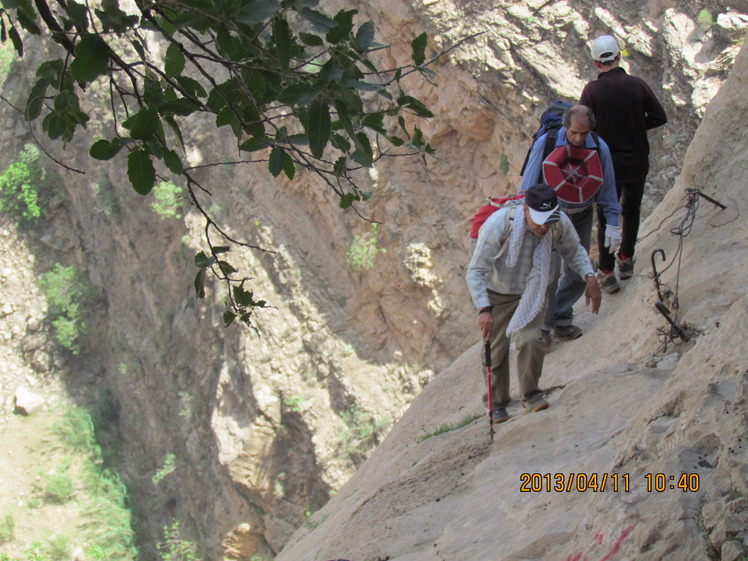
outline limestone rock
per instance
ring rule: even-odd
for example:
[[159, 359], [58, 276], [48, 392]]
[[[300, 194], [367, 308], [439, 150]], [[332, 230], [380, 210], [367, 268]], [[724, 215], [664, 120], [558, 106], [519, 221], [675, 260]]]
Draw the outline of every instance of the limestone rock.
[[22, 415], [30, 415], [45, 405], [45, 398], [42, 396], [24, 387], [19, 387], [16, 391], [14, 396], [15, 412]]

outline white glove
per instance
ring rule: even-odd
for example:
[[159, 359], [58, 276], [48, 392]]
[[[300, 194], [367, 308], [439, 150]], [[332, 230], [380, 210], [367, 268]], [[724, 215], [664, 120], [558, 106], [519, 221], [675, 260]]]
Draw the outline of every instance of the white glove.
[[614, 253], [619, 246], [621, 242], [622, 238], [621, 227], [619, 226], [606, 225], [605, 234], [605, 241], [604, 245], [611, 252], [609, 253]]

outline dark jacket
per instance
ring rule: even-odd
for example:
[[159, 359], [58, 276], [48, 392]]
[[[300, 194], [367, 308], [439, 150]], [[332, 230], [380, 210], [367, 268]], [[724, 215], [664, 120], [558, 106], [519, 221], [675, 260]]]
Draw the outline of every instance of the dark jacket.
[[667, 122], [667, 117], [661, 105], [648, 85], [640, 78], [628, 75], [623, 68], [618, 67], [606, 72], [600, 73], [597, 79], [588, 83], [583, 90], [579, 103], [588, 106], [593, 110], [597, 123], [596, 131], [607, 143], [610, 149], [617, 184], [646, 177], [649, 169], [649, 145], [646, 131], [663, 125]]

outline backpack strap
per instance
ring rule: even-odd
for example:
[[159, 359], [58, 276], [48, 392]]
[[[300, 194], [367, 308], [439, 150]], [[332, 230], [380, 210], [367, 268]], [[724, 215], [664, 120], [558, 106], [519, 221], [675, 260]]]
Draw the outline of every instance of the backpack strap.
[[512, 229], [514, 217], [516, 212], [516, 207], [509, 205], [511, 206], [506, 207], [508, 212], [509, 218], [506, 223], [502, 236], [501, 247], [499, 252], [496, 257], [496, 260], [503, 255], [507, 249], [509, 244], [507, 243], [509, 238], [510, 233]]
[[543, 154], [541, 162], [545, 160], [555, 148], [559, 131], [559, 128], [555, 128], [553, 129], [549, 129], [547, 133], [546, 132], [546, 137]]

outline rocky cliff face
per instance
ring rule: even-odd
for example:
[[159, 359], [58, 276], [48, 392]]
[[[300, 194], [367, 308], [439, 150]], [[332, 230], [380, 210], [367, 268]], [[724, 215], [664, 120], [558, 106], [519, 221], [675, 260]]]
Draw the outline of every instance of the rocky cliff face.
[[[89, 384], [109, 388], [124, 439], [122, 470], [142, 505], [146, 538], [155, 543], [165, 522], [175, 517], [218, 558], [227, 544], [232, 558], [279, 551], [293, 531], [342, 484], [424, 385], [475, 341], [474, 316], [464, 285], [467, 220], [486, 196], [513, 191], [536, 120], [547, 101], [560, 97], [575, 99], [593, 72], [585, 42], [602, 32], [614, 32], [627, 42], [626, 66], [651, 84], [662, 100], [672, 122], [652, 135], [653, 161], [648, 210], [670, 190], [706, 105], [727, 76], [744, 34], [746, 2], [614, 2], [605, 9], [588, 2], [429, 2], [412, 0], [387, 3], [386, 9], [363, 2], [345, 2], [376, 22], [393, 64], [408, 59], [410, 37], [424, 30], [431, 34], [433, 55], [466, 39], [437, 62], [438, 85], [413, 81], [414, 92], [431, 106], [437, 117], [420, 125], [439, 153], [434, 159], [386, 159], [360, 181], [375, 193], [361, 212], [382, 224], [374, 231], [370, 223], [338, 209], [335, 200], [308, 176], [285, 184], [253, 166], [205, 169], [202, 180], [215, 188], [206, 200], [237, 236], [273, 251], [242, 254], [238, 261], [255, 279], [256, 292], [273, 306], [257, 319], [262, 336], [222, 327], [220, 286], [213, 287], [208, 302], [195, 301], [191, 287], [193, 254], [201, 248], [202, 223], [187, 208], [184, 220], [155, 218], [148, 202], [130, 191], [120, 167], [93, 165], [77, 144], [53, 152], [59, 160], [88, 174], [58, 170], [56, 211], [44, 227], [27, 238], [36, 268], [5, 272], [6, 278], [39, 275], [59, 260], [84, 269], [99, 292], [91, 333], [79, 358], [66, 365], [50, 345], [29, 350], [44, 314], [27, 296], [5, 317], [5, 354], [14, 356], [14, 373], [40, 372], [86, 371]], [[189, 151], [194, 164], [234, 157], [230, 144], [209, 126], [195, 122]], [[31, 137], [11, 111], [4, 111], [4, 164]], [[348, 253], [355, 240], [377, 250], [373, 268], [357, 269]], [[151, 479], [169, 453], [176, 457], [176, 471], [154, 489]], [[23, 94], [26, 68], [22, 64], [3, 90], [12, 100]], [[331, 10], [344, 3], [328, 0]]]
[[[688, 151], [681, 176], [644, 225], [636, 273], [619, 294], [605, 298], [600, 318], [582, 313], [587, 335], [548, 354], [542, 382], [548, 390], [552, 407], [539, 413], [524, 413], [519, 403], [510, 405], [510, 421], [498, 426], [494, 441], [488, 440], [486, 415], [462, 428], [455, 428], [468, 413], [481, 409], [480, 345], [474, 345], [432, 381], [361, 469], [313, 519], [319, 527], [300, 529], [277, 561], [332, 559], [419, 561], [463, 559], [624, 561], [745, 559], [746, 555], [748, 449], [746, 445], [748, 374], [744, 344], [746, 327], [745, 256], [748, 229], [739, 215], [748, 200], [743, 185], [748, 159], [748, 134], [735, 118], [747, 114], [748, 51], [744, 47], [729, 78], [710, 105]], [[660, 267], [661, 292], [676, 291], [679, 301], [679, 323], [688, 330], [687, 339], [667, 337], [669, 325], [654, 309], [656, 297], [648, 256], [661, 249], [673, 268]], [[688, 190], [696, 188], [724, 203], [723, 211]]]

